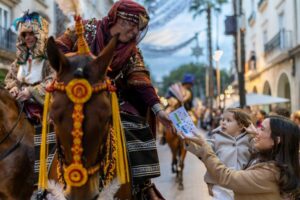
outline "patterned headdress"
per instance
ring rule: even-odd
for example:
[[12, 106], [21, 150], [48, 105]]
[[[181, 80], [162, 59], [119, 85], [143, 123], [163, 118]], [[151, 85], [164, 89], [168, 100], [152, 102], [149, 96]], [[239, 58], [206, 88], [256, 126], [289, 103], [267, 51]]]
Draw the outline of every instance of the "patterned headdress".
[[48, 28], [49, 24], [47, 20], [42, 17], [39, 13], [35, 12], [29, 13], [29, 11], [26, 11], [23, 16], [14, 20], [13, 24], [19, 33], [16, 46], [17, 48], [17, 52], [16, 52], [19, 65], [20, 64], [22, 64], [26, 62], [28, 58], [29, 54], [29, 52], [26, 46], [25, 42], [24, 33], [29, 32], [33, 32], [33, 33], [37, 40], [34, 49], [32, 49], [32, 54], [33, 58], [41, 57], [45, 57], [45, 50], [46, 42], [48, 35]]
[[109, 12], [108, 16], [110, 17], [114, 24], [116, 17], [120, 17], [121, 18], [135, 23], [139, 25], [138, 26], [140, 30], [143, 30], [148, 26], [149, 18], [150, 20], [149, 16], [144, 7], [137, 3], [131, 0], [121, 0], [117, 2], [116, 2], [113, 6]]

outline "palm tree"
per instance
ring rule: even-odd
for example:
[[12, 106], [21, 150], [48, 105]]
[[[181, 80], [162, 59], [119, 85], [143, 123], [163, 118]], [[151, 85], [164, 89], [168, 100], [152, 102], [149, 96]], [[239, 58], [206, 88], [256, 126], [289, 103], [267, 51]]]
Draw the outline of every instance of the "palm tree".
[[212, 23], [211, 18], [212, 12], [220, 12], [220, 8], [222, 4], [227, 3], [227, 0], [192, 0], [192, 3], [190, 7], [190, 11], [194, 12], [194, 17], [195, 17], [199, 16], [206, 12], [207, 20], [207, 31], [208, 45], [209, 65], [209, 69], [207, 73], [208, 73], [209, 81], [208, 86], [209, 84], [209, 94], [208, 92], [209, 99], [208, 104], [209, 102], [209, 108], [211, 108], [212, 110], [213, 102], [214, 90], [213, 75], [212, 44]]

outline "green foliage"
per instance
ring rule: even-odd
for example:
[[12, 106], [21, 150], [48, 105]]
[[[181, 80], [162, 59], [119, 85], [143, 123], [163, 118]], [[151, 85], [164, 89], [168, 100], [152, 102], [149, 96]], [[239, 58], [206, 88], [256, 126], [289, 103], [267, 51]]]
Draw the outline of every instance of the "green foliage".
[[[193, 88], [194, 96], [200, 97], [203, 98], [205, 97], [205, 82], [206, 68], [205, 64], [201, 63], [199, 64], [191, 63], [189, 64], [185, 64], [180, 66], [176, 69], [170, 72], [171, 73], [167, 76], [163, 77], [163, 80], [160, 88], [159, 89], [159, 95], [163, 96], [167, 93], [168, 87], [172, 84], [177, 82], [181, 82], [185, 73], [190, 73], [195, 75], [195, 83]], [[231, 83], [232, 79], [226, 70], [222, 69], [221, 72], [221, 85], [222, 85], [221, 89], [226, 87], [227, 85]], [[216, 86], [215, 74], [214, 76], [214, 83]], [[215, 90], [215, 94], [217, 93]]]
[[[181, 82], [182, 79], [185, 73], [190, 73], [195, 75], [195, 86], [198, 87], [198, 91], [204, 91], [205, 91], [205, 65], [203, 64], [199, 64], [192, 63], [188, 64], [185, 64], [180, 66], [176, 69], [170, 72], [171, 73], [167, 76], [163, 77], [162, 85], [159, 91], [160, 96], [161, 95], [165, 95], [170, 85], [177, 82]], [[199, 96], [199, 92], [198, 92], [198, 96]], [[199, 87], [200, 85], [200, 89]]]
[[1, 85], [4, 81], [5, 75], [6, 77], [7, 70], [5, 69], [0, 69], [0, 83]]

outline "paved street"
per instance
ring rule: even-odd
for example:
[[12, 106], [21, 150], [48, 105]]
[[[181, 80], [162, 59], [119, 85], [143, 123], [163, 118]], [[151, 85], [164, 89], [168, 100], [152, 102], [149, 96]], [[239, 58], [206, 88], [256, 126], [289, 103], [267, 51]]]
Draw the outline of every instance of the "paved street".
[[204, 165], [202, 164], [200, 160], [193, 155], [188, 153], [185, 161], [185, 165], [183, 179], [184, 177], [184, 189], [185, 190], [181, 191], [177, 189], [177, 185], [175, 181], [175, 174], [171, 174], [171, 154], [168, 145], [163, 145], [157, 144], [158, 148], [158, 152], [160, 161], [161, 173], [162, 173], [161, 177], [154, 179], [156, 185], [167, 200], [211, 200], [208, 194], [207, 188], [205, 182], [203, 181], [203, 177], [206, 170]]

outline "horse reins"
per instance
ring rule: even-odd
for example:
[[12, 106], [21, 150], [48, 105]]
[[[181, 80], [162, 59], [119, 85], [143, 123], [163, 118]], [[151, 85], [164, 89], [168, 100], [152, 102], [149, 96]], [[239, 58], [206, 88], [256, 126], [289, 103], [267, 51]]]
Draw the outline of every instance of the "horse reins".
[[[7, 138], [11, 135], [17, 126], [21, 118], [24, 107], [24, 103], [21, 103], [20, 111], [19, 113], [16, 121], [10, 130], [11, 131], [8, 131], [5, 135], [0, 141], [0, 145], [4, 142], [5, 142]], [[0, 161], [7, 157], [10, 154], [19, 147], [19, 146], [21, 142], [24, 137], [24, 133], [18, 140], [15, 144], [8, 149], [4, 151], [4, 152], [0, 154]]]

